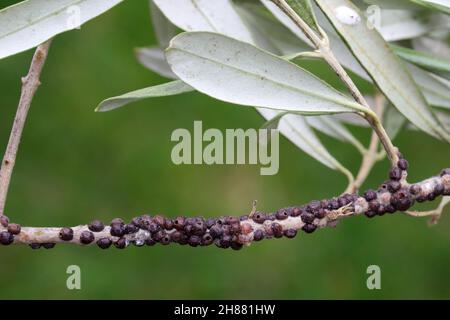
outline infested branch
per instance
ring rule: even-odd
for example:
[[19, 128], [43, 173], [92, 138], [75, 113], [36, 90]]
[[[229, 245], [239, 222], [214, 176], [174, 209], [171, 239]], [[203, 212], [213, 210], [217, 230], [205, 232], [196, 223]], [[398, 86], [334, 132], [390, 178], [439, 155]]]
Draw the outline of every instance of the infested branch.
[[118, 248], [126, 248], [130, 243], [138, 246], [177, 243], [182, 245], [203, 246], [214, 244], [221, 248], [239, 249], [256, 241], [280, 237], [294, 238], [299, 231], [311, 233], [320, 228], [335, 226], [341, 219], [362, 214], [370, 218], [407, 210], [417, 202], [432, 201], [438, 197], [450, 195], [450, 169], [444, 169], [439, 175], [414, 184], [406, 183], [407, 161], [402, 158], [390, 173], [390, 179], [384, 183], [376, 190], [369, 190], [362, 194], [345, 194], [335, 198], [318, 201], [312, 201], [306, 205], [283, 208], [269, 215], [255, 210], [255, 205], [250, 215], [238, 217], [229, 216], [217, 218], [205, 219], [201, 217], [178, 217], [174, 219], [165, 218], [159, 215], [153, 216], [145, 215], [134, 218], [129, 224], [118, 218], [113, 220], [109, 227], [97, 220], [88, 225], [82, 225], [70, 228], [22, 227], [16, 224], [10, 224], [3, 215], [0, 228], [0, 243], [5, 245], [14, 244], [27, 244], [35, 249], [40, 247], [51, 248], [57, 243], [66, 243], [84, 245], [96, 244], [104, 250], [113, 244]]

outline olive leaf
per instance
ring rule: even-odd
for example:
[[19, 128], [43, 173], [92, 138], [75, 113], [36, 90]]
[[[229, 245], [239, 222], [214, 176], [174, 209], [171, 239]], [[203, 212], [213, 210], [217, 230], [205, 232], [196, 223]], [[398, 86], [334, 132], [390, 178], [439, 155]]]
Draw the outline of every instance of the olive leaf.
[[443, 72], [450, 73], [450, 60], [439, 57], [432, 54], [411, 49], [395, 45], [390, 45], [394, 50], [396, 54], [405, 60], [429, 70], [439, 71]]
[[393, 106], [389, 105], [386, 109], [383, 119], [383, 125], [390, 138], [393, 140], [395, 139], [405, 125], [406, 123], [406, 118], [396, 109]]
[[177, 79], [177, 77], [172, 71], [166, 60], [164, 50], [159, 47], [150, 47], [146, 48], [136, 48], [135, 53], [136, 51], [136, 56], [139, 62], [147, 68], [152, 71], [164, 77], [172, 79]]
[[318, 34], [320, 34], [320, 31], [314, 14], [310, 0], [285, 0], [286, 2], [301, 19], [313, 30]]
[[350, 98], [344, 95], [307, 71], [281, 58], [247, 43], [219, 34], [207, 32], [187, 32], [179, 35], [174, 38], [166, 52], [166, 57], [173, 71], [179, 78], [199, 91], [220, 100], [248, 106], [272, 108], [280, 110], [301, 112], [305, 114], [320, 114], [363, 111], [364, 107], [356, 103]]
[[123, 1], [124, 0], [26, 0], [0, 10], [0, 59], [19, 53], [32, 48], [42, 43], [56, 35], [76, 28], [106, 11]]
[[422, 91], [430, 105], [446, 108], [450, 109], [450, 86], [445, 79], [441, 79], [437, 76], [408, 63], [408, 69], [413, 76], [416, 82], [422, 89]]
[[118, 96], [109, 98], [101, 102], [98, 106], [95, 111], [99, 112], [103, 112], [113, 110], [133, 102], [139, 101], [147, 98], [168, 96], [175, 95], [187, 92], [193, 91], [194, 89], [180, 80], [177, 80], [170, 82], [134, 91]]
[[150, 12], [151, 19], [153, 28], [160, 47], [165, 49], [169, 45], [170, 41], [177, 33], [177, 28], [172, 24], [155, 4], [153, 0], [149, 0]]
[[445, 0], [409, 0], [412, 2], [422, 6], [426, 8], [435, 10], [440, 11], [447, 14], [450, 14], [450, 4]]
[[236, 11], [233, 2], [230, 0], [153, 0], [154, 3], [171, 22], [180, 28], [186, 31], [211, 31], [224, 34], [247, 42], [253, 42], [252, 35]]
[[[424, 97], [398, 57], [394, 54], [385, 41], [377, 31], [367, 26], [365, 18], [359, 10], [349, 0], [316, 0], [319, 6], [330, 20], [341, 36], [345, 41], [356, 57], [373, 79], [376, 84], [397, 109], [414, 124], [424, 131], [431, 135], [450, 142], [450, 136], [440, 124], [428, 106]], [[342, 13], [351, 15], [354, 18], [346, 17], [342, 17]]]
[[315, 129], [331, 137], [339, 140], [343, 142], [347, 142], [354, 146], [360, 153], [364, 154], [366, 152], [366, 148], [363, 145], [336, 117], [326, 116], [308, 117], [305, 118], [308, 124]]

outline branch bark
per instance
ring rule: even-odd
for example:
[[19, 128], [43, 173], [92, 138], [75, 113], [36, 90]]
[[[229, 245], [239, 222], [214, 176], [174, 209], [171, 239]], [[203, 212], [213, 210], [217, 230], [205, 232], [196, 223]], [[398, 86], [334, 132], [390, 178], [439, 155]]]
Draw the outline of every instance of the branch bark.
[[24, 126], [30, 106], [36, 91], [40, 84], [40, 76], [47, 57], [50, 45], [50, 41], [49, 41], [37, 47], [32, 60], [28, 74], [22, 78], [22, 88], [21, 95], [14, 121], [9, 140], [1, 166], [0, 171], [0, 215], [3, 215], [4, 211], [10, 182], [15, 163], [20, 142]]
[[[38, 248], [42, 245], [47, 248], [53, 247], [55, 243], [65, 243], [87, 245], [97, 244], [100, 248], [108, 248], [112, 243], [119, 248], [124, 248], [132, 243], [138, 246], [146, 244], [151, 245], [158, 243], [165, 245], [171, 243], [188, 244], [192, 246], [202, 246], [214, 244], [221, 248], [228, 248], [239, 249], [257, 240], [286, 237], [294, 238], [299, 230], [310, 233], [320, 228], [333, 227], [342, 219], [363, 214], [370, 218], [387, 213], [393, 213], [397, 211], [406, 211], [416, 202], [431, 201], [440, 196], [450, 196], [450, 169], [444, 169], [439, 176], [435, 176], [412, 185], [403, 180], [392, 180], [382, 185], [376, 190], [368, 190], [363, 195], [347, 194], [334, 198], [311, 202], [302, 206], [282, 208], [272, 214], [264, 214], [253, 209], [250, 215], [238, 217], [226, 217], [214, 218], [206, 220], [200, 217], [179, 217], [175, 219], [168, 219], [161, 216], [152, 217], [145, 215], [133, 219], [131, 223], [125, 224], [119, 219], [114, 219], [111, 225], [105, 227], [99, 222], [88, 225], [81, 225], [71, 228], [53, 228], [21, 227], [0, 226], [0, 242], [4, 244], [27, 244], [34, 248]], [[12, 240], [11, 229], [21, 229]]]

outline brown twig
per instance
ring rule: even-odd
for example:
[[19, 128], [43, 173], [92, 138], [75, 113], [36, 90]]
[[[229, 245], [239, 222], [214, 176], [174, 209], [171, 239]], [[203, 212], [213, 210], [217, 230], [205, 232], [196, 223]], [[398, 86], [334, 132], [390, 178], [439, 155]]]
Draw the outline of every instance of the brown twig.
[[37, 47], [32, 60], [28, 74], [22, 78], [22, 88], [21, 95], [14, 121], [9, 140], [0, 169], [0, 216], [4, 213], [7, 195], [12, 174], [14, 167], [19, 146], [24, 126], [31, 103], [35, 93], [40, 84], [39, 78], [47, 57], [50, 45], [50, 41], [48, 41]]

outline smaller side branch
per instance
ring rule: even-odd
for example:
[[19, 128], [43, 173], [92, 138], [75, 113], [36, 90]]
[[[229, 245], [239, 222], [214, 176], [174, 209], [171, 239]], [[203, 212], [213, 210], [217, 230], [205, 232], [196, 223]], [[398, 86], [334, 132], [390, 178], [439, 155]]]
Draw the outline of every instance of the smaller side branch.
[[0, 169], [0, 215], [3, 215], [5, 207], [7, 195], [12, 174], [24, 126], [31, 103], [35, 93], [40, 84], [40, 76], [47, 57], [50, 45], [50, 40], [42, 45], [38, 46], [34, 54], [28, 74], [22, 78], [22, 88], [21, 95], [14, 121], [9, 140]]

